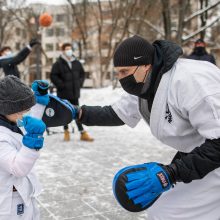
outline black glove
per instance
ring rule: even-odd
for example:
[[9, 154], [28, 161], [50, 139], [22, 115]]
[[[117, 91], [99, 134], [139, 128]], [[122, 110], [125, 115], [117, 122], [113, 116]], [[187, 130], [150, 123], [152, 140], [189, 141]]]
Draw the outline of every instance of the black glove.
[[34, 38], [32, 39], [31, 39], [29, 43], [30, 47], [32, 47], [37, 44], [41, 44], [41, 43], [38, 39]]

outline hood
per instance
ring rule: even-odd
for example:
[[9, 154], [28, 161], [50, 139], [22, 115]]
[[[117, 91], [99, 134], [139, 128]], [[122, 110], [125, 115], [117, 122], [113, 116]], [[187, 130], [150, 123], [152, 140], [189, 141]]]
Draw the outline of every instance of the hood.
[[162, 65], [162, 69], [161, 69], [163, 72], [164, 73], [170, 70], [179, 57], [183, 54], [183, 51], [181, 47], [177, 44], [176, 43], [164, 40], [158, 40], [154, 42], [153, 45], [155, 48], [155, 54], [153, 63], [153, 67], [158, 61], [158, 55], [160, 55], [162, 59], [163, 63]]
[[73, 55], [71, 59], [69, 61], [67, 58], [63, 53], [62, 55], [61, 53], [60, 58], [64, 60], [68, 63], [68, 62], [72, 62], [76, 60], [76, 57]]
[[183, 54], [183, 51], [181, 47], [175, 43], [169, 41], [163, 40], [158, 40], [153, 43], [154, 48], [155, 48], [153, 64], [152, 65], [152, 70], [149, 76], [150, 80], [146, 80], [145, 84], [143, 88], [142, 93], [140, 97], [148, 100], [148, 107], [150, 112], [156, 92], [163, 74], [170, 70], [179, 57]]

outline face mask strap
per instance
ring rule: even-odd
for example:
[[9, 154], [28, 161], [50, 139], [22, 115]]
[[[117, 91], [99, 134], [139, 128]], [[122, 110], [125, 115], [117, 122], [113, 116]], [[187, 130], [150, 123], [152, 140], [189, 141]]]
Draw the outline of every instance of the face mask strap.
[[147, 71], [145, 75], [145, 76], [142, 82], [143, 83], [144, 83], [148, 75]]
[[[139, 67], [138, 65], [135, 70], [132, 75], [133, 75], [133, 76], [135, 80], [136, 81], [135, 76], [136, 75], [134, 75]], [[137, 83], [138, 82], [136, 82], [136, 83]]]
[[[139, 83], [144, 83], [146, 79], [148, 74], [147, 75], [147, 71], [142, 82]], [[137, 67], [132, 75], [134, 75], [135, 74], [137, 70], [140, 66], [137, 66]]]
[[134, 75], [139, 67], [138, 65], [132, 75]]

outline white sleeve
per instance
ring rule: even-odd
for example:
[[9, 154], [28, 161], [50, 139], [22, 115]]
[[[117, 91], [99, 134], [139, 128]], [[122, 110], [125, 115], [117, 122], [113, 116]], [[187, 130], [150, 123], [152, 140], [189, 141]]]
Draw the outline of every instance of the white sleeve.
[[9, 173], [17, 177], [22, 177], [28, 175], [29, 173], [32, 169], [36, 161], [39, 157], [40, 153], [38, 151], [22, 146], [20, 150], [18, 151], [7, 142], [5, 141], [1, 141], [0, 144], [0, 167], [5, 170]]
[[139, 110], [139, 106], [138, 97], [126, 93], [122, 95], [121, 99], [120, 99], [112, 105], [112, 107], [115, 112], [122, 121], [129, 126], [133, 128], [134, 127], [136, 126], [142, 117], [141, 116]]
[[218, 94], [211, 95], [206, 97], [197, 104], [190, 109], [188, 113], [189, 113], [189, 119], [193, 127], [195, 127], [200, 134], [202, 136], [208, 139], [215, 139], [220, 138], [220, 93], [216, 93]]
[[38, 103], [34, 105], [31, 109], [31, 116], [36, 117], [34, 118], [42, 119], [46, 106], [44, 105], [38, 104]]

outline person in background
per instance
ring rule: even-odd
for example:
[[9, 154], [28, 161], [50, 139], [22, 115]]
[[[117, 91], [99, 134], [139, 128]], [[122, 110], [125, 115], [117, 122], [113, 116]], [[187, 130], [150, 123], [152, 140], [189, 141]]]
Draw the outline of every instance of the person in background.
[[19, 78], [20, 78], [20, 73], [17, 66], [18, 65], [24, 61], [31, 52], [33, 47], [38, 44], [39, 46], [40, 44], [40, 42], [36, 39], [32, 39], [27, 46], [22, 49], [18, 54], [14, 55], [13, 55], [11, 47], [7, 46], [2, 47], [0, 50], [0, 68], [2, 68], [6, 77], [8, 75], [13, 75]]
[[193, 52], [189, 55], [185, 57], [189, 59], [200, 60], [207, 61], [212, 63], [216, 65], [216, 63], [215, 59], [213, 55], [208, 53], [206, 50], [206, 44], [202, 39], [198, 39], [197, 41], [196, 39], [196, 43], [195, 41]]
[[[78, 59], [73, 55], [73, 51], [72, 46], [70, 43], [64, 43], [62, 46], [62, 53], [56, 62], [53, 64], [50, 77], [53, 84], [56, 86], [57, 90], [57, 96], [62, 99], [66, 99], [72, 103], [74, 105], [79, 105], [80, 91], [81, 87], [82, 88], [85, 77], [85, 73], [82, 65]], [[81, 123], [77, 121], [76, 120], [77, 127], [81, 134], [80, 139], [80, 140], [85, 141], [92, 141], [94, 140], [84, 129]], [[68, 125], [64, 126], [64, 141], [69, 141], [70, 139], [70, 133], [68, 129]]]

